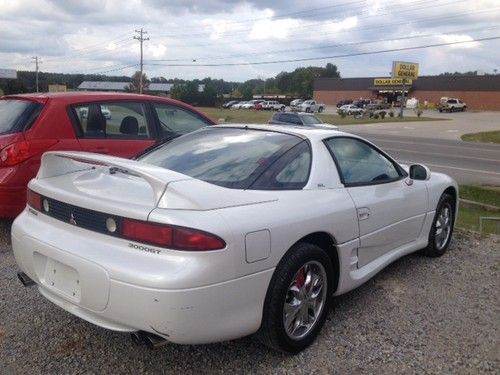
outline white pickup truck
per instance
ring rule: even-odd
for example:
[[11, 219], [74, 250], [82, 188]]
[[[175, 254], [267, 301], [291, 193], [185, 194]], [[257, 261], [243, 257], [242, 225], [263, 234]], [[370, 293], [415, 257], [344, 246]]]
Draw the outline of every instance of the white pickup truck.
[[295, 110], [302, 112], [319, 112], [319, 113], [323, 112], [325, 108], [325, 104], [317, 102], [318, 101], [312, 100], [307, 100], [297, 106]]
[[440, 99], [439, 112], [448, 112], [461, 111], [465, 111], [467, 107], [466, 108], [466, 103], [459, 99], [453, 98], [448, 98], [444, 97]]

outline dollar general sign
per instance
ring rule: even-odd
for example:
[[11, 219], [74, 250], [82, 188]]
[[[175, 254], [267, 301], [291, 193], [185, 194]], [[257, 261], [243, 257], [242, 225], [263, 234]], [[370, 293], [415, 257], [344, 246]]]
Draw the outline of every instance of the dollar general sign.
[[394, 78], [413, 79], [417, 79], [418, 77], [419, 64], [417, 63], [406, 62], [398, 61], [394, 61], [392, 69], [392, 77]]

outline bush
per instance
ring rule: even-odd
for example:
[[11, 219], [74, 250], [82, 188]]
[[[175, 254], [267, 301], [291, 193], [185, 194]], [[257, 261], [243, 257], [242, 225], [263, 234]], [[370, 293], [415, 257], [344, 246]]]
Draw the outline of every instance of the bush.
[[421, 109], [418, 109], [417, 112], [417, 116], [420, 117], [421, 117], [421, 116], [423, 112]]
[[379, 114], [382, 120], [383, 119], [384, 119], [387, 113], [386, 111], [380, 111]]
[[374, 117], [374, 113], [373, 112], [369, 112], [369, 118], [373, 118]]
[[391, 118], [394, 117], [395, 113], [394, 115], [394, 111], [390, 110], [392, 111], [389, 111], [389, 115]]
[[377, 113], [376, 112], [373, 116], [374, 119], [379, 119], [379, 114]]
[[347, 115], [346, 112], [342, 111], [340, 113], [341, 118], [346, 118]]

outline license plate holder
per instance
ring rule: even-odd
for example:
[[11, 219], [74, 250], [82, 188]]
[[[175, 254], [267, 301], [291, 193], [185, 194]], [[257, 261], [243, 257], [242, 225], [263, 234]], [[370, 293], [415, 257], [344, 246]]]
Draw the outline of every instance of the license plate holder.
[[80, 277], [77, 270], [54, 259], [48, 258], [45, 269], [44, 282], [49, 288], [54, 289], [68, 297], [77, 301], [79, 301], [81, 297]]

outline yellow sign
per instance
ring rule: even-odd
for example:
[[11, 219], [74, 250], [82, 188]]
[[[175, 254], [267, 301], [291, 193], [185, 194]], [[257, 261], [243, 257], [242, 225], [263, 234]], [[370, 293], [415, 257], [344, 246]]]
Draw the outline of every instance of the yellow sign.
[[[375, 78], [374, 81], [374, 85], [377, 86], [382, 86], [386, 85], [393, 86], [402, 86], [403, 84], [403, 79], [397, 78], [396, 79], [392, 78]], [[412, 80], [406, 79], [404, 84], [410, 85], [412, 84]]]
[[392, 69], [392, 78], [416, 79], [418, 78], [419, 64], [417, 63], [406, 62], [398, 61], [394, 61]]

